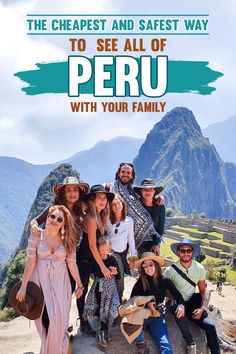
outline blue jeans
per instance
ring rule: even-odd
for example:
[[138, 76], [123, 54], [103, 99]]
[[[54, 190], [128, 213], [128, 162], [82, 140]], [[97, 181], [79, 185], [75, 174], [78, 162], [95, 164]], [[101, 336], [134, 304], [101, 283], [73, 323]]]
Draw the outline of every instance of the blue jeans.
[[[151, 317], [145, 320], [144, 324], [149, 332], [153, 338], [159, 349], [161, 354], [173, 354], [173, 352], [169, 339], [168, 331], [165, 316], [163, 315], [159, 317]], [[144, 342], [145, 334], [143, 330], [139, 336], [138, 336], [136, 340], [136, 344], [143, 342]]]

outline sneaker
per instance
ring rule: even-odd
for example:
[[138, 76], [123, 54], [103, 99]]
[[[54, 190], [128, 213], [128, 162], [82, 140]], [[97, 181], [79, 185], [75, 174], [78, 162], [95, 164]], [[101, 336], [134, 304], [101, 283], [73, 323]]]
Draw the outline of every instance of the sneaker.
[[139, 354], [148, 354], [150, 351], [149, 347], [147, 346], [146, 342], [140, 342], [142, 343], [138, 343], [137, 346], [138, 347], [137, 352]]
[[101, 332], [97, 333], [97, 338], [99, 346], [100, 346], [104, 348], [108, 347], [107, 346], [107, 343], [105, 337], [105, 331], [99, 331]]
[[187, 346], [187, 354], [196, 354], [197, 353], [196, 350], [196, 344], [194, 343], [192, 344]]

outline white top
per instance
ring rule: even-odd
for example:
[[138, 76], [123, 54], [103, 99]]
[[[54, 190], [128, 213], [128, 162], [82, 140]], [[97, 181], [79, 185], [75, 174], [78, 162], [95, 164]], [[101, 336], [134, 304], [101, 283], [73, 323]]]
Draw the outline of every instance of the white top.
[[[136, 253], [134, 237], [133, 224], [133, 220], [130, 216], [126, 216], [125, 220], [123, 220], [117, 223], [113, 224], [109, 221], [107, 227], [107, 236], [111, 243], [111, 246], [112, 250], [119, 253], [125, 251], [127, 247], [127, 242], [129, 245], [129, 250], [131, 254], [131, 256], [136, 256]], [[114, 231], [117, 230], [116, 232]]]

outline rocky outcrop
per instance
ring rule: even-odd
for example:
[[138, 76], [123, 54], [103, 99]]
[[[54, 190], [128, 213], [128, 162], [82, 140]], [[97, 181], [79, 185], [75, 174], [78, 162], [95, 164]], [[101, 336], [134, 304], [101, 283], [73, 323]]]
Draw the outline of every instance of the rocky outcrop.
[[157, 182], [162, 184], [165, 188], [164, 194], [166, 199], [166, 204], [177, 211], [186, 214], [194, 210], [198, 213], [204, 212], [210, 217], [227, 217], [232, 218], [236, 216], [236, 205], [235, 201], [236, 185], [230, 182], [236, 178], [236, 169], [231, 163], [230, 168], [231, 173], [227, 172], [229, 170], [219, 156], [214, 146], [210, 144], [209, 140], [203, 137], [201, 130], [192, 112], [186, 108], [178, 107], [166, 114], [161, 121], [157, 123], [147, 136], [145, 141], [141, 147], [139, 153], [134, 162], [139, 182], [146, 177], [154, 178]]

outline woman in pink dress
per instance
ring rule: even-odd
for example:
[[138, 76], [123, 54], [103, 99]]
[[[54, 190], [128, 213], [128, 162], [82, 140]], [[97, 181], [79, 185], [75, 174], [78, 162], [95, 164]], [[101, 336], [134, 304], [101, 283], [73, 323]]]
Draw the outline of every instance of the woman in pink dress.
[[40, 354], [67, 354], [69, 347], [69, 338], [67, 334], [67, 329], [69, 322], [69, 315], [71, 303], [71, 286], [67, 266], [77, 285], [75, 292], [77, 299], [82, 295], [83, 289], [76, 261], [75, 250], [76, 252], [76, 230], [73, 219], [68, 209], [62, 205], [55, 205], [50, 207], [46, 222], [45, 230], [43, 230], [40, 237], [31, 235], [29, 239], [27, 250], [27, 258], [23, 275], [22, 285], [16, 296], [17, 301], [23, 301], [25, 297], [27, 284], [30, 279], [40, 286], [43, 292], [45, 305], [41, 315], [35, 322], [39, 334], [41, 339], [41, 347]]

